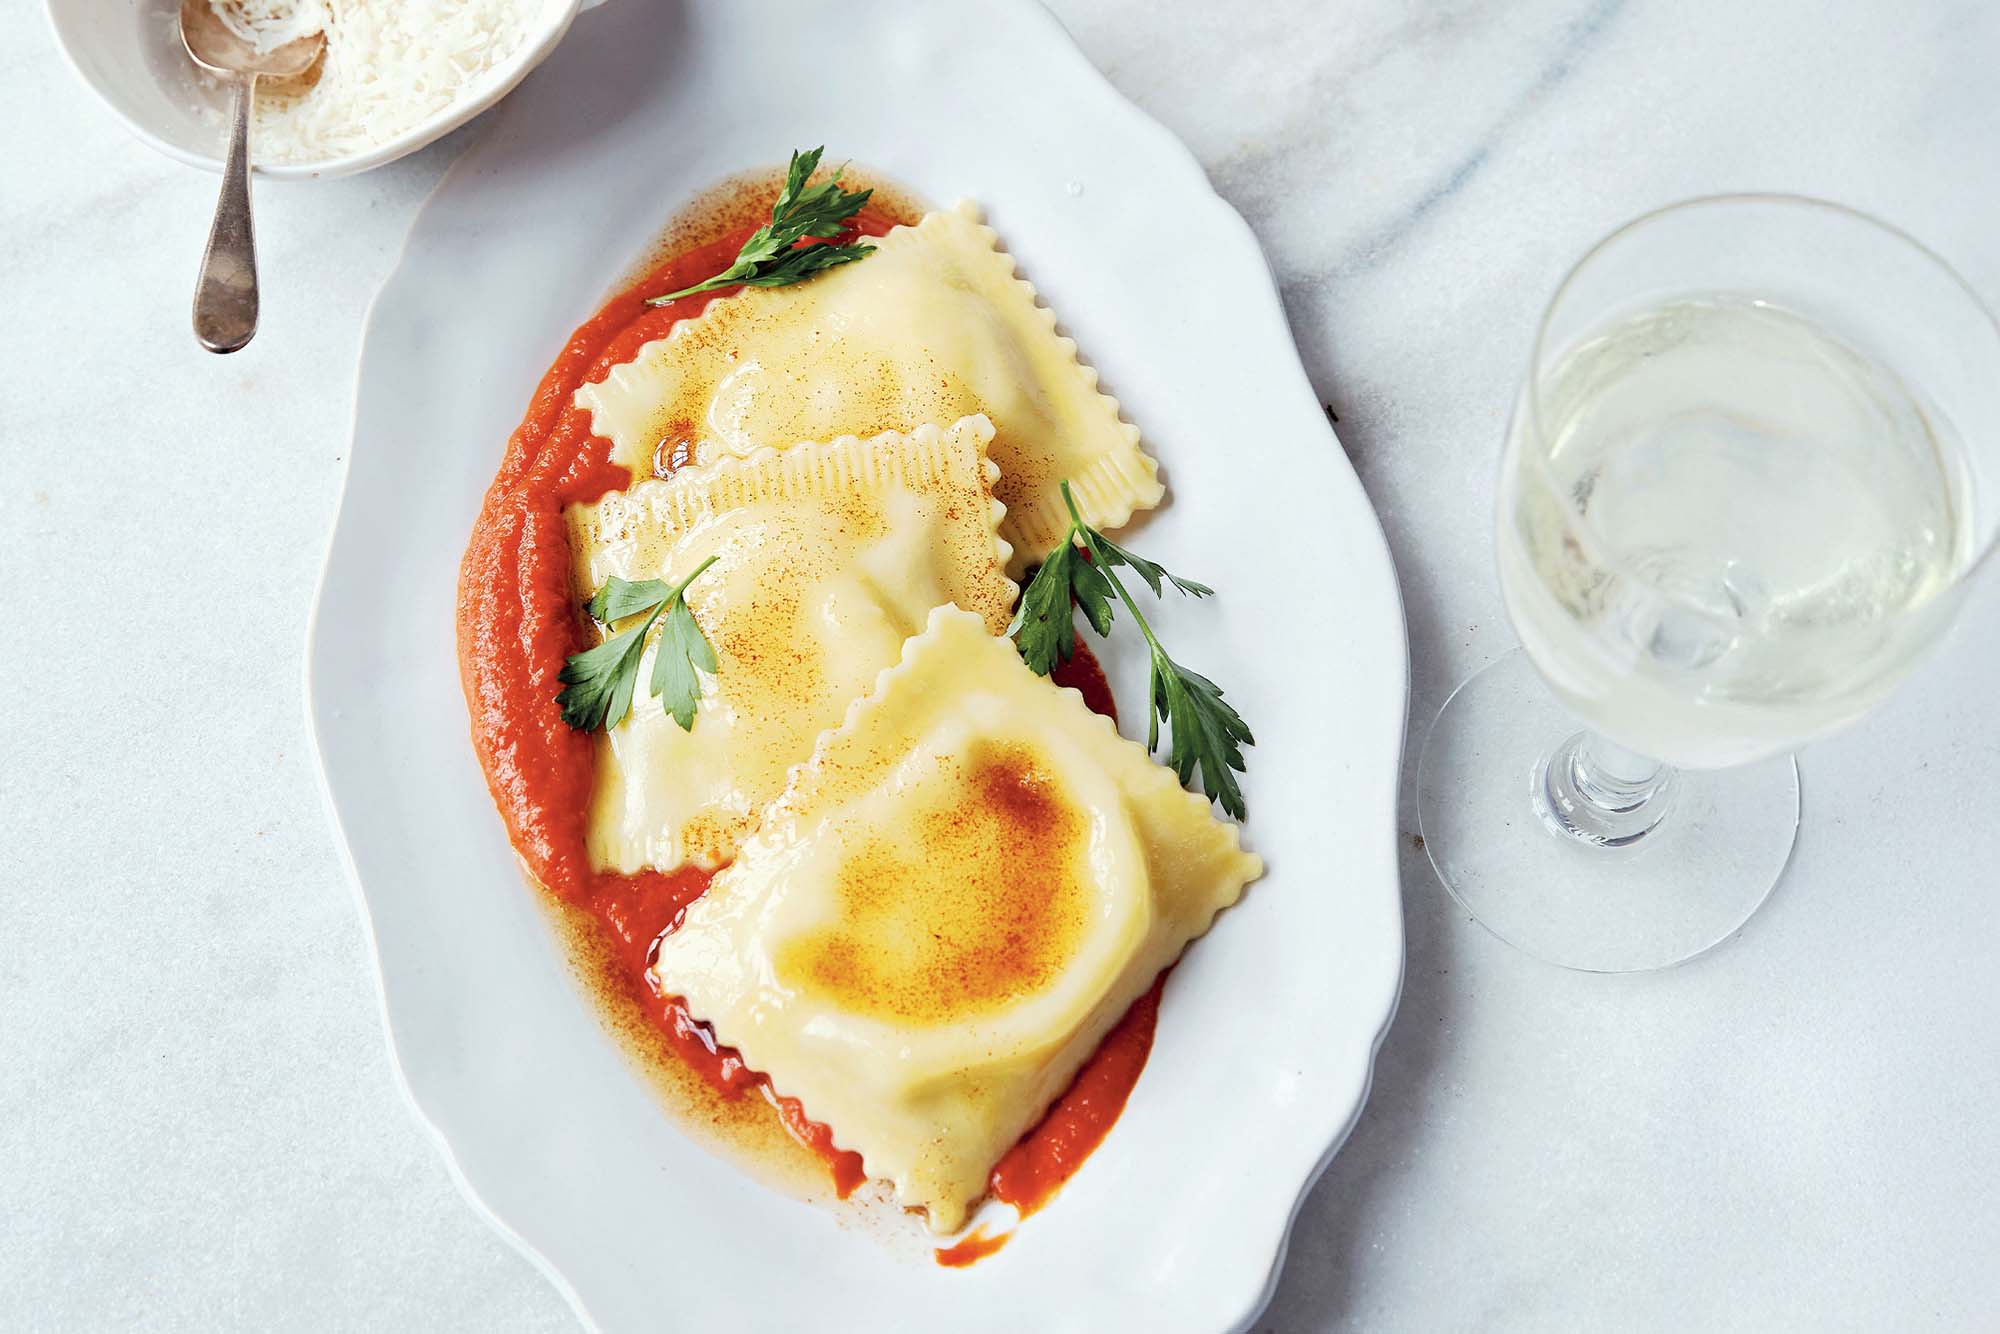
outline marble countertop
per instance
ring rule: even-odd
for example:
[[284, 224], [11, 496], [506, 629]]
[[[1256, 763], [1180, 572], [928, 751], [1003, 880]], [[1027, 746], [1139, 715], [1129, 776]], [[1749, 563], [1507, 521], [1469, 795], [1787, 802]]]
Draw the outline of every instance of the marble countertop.
[[[395, 1086], [362, 937], [308, 770], [300, 695], [301, 632], [340, 482], [361, 317], [417, 206], [477, 126], [391, 167], [343, 181], [259, 188], [266, 322], [245, 354], [212, 359], [187, 334], [187, 300], [215, 183], [137, 144], [64, 68], [44, 27], [16, 0], [23, 33], [0, 51], [0, 286], [0, 670], [16, 691], [0, 716], [0, 1327], [573, 1329], [558, 1293], [470, 1211]], [[1804, 754], [1804, 829], [1783, 886], [1737, 940], [1661, 976], [1601, 979], [1542, 967], [1470, 924], [1406, 837], [1407, 987], [1363, 1121], [1302, 1210], [1281, 1286], [1259, 1329], [1989, 1329], [2000, 1310], [2000, 819], [2000, 593], [1987, 580], [1948, 647], [1876, 717]], [[1186, 140], [1259, 234], [1280, 277], [1299, 345], [1394, 545], [1411, 623], [1414, 739], [1455, 682], [1513, 645], [1490, 568], [1491, 488], [1500, 436], [1540, 303], [1572, 259], [1617, 222], [1675, 197], [1748, 187], [1825, 194], [1894, 220], [1948, 255], [1991, 302], [2000, 300], [2000, 10], [1984, 0], [1547, 0], [1213, 6], [1058, 0], [1061, 17], [1112, 81]]]

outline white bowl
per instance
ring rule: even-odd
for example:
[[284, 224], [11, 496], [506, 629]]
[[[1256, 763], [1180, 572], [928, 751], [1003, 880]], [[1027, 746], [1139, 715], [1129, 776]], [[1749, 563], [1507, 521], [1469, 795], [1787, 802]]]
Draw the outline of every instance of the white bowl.
[[[200, 79], [180, 43], [177, 31], [178, 0], [47, 0], [48, 13], [59, 46], [79, 75], [140, 139], [168, 156], [210, 170], [219, 170], [228, 125], [222, 91]], [[303, 179], [347, 175], [387, 163], [423, 147], [466, 122], [502, 98], [557, 46], [577, 14], [602, 0], [539, 0], [540, 12], [518, 50], [484, 77], [471, 94], [391, 139], [366, 150], [315, 162], [257, 163], [254, 170], [270, 179]]]

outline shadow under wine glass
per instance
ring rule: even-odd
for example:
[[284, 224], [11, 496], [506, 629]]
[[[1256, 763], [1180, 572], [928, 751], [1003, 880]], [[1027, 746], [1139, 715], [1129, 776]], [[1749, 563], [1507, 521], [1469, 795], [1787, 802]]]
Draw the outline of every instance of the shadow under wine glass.
[[1508, 942], [1555, 964], [1604, 973], [1665, 968], [1730, 937], [1769, 895], [1790, 855], [1800, 812], [1794, 749], [1861, 718], [1938, 642], [2000, 527], [2000, 326], [1943, 260], [1904, 233], [1843, 206], [1793, 196], [1737, 195], [1690, 200], [1643, 216], [1597, 244], [1564, 279], [1544, 314], [1505, 446], [1499, 489], [1498, 562], [1503, 595], [1524, 647], [1459, 686], [1430, 728], [1418, 769], [1420, 830], [1440, 880], [1476, 920]]

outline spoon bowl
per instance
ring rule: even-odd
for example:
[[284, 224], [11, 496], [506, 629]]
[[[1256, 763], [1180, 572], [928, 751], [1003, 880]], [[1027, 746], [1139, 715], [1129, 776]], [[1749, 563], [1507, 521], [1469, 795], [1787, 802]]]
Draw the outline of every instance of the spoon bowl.
[[260, 77], [295, 78], [308, 72], [325, 50], [324, 32], [312, 31], [267, 49], [249, 40], [225, 23], [210, 0], [182, 0], [178, 16], [182, 44], [193, 63], [233, 84], [231, 130], [220, 193], [198, 279], [192, 314], [195, 335], [204, 348], [217, 353], [235, 352], [247, 344], [256, 332], [260, 305], [249, 182], [249, 123], [256, 82]]
[[325, 49], [324, 31], [311, 32], [266, 49], [245, 38], [222, 19], [211, 0], [182, 0], [179, 13], [180, 39], [190, 58], [205, 70], [224, 77], [250, 76], [289, 79], [306, 74]]

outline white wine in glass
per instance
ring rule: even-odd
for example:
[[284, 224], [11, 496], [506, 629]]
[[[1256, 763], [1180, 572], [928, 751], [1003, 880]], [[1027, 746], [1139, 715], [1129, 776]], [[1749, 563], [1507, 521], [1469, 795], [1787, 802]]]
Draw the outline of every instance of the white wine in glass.
[[1944, 263], [1895, 230], [1832, 204], [1775, 196], [1734, 196], [1679, 204], [1625, 227], [1590, 253], [1567, 278], [1546, 313], [1504, 450], [1498, 523], [1500, 585], [1525, 650], [1461, 686], [1433, 727], [1418, 774], [1424, 835], [1440, 877], [1474, 916], [1505, 938], [1557, 963], [1607, 972], [1659, 967], [1688, 958], [1733, 933], [1770, 892], [1789, 854], [1799, 810], [1792, 750], [1858, 719], [1902, 679], [1947, 627], [1968, 575], [1993, 543], [1994, 515], [1980, 504], [2000, 447], [2000, 329]]

